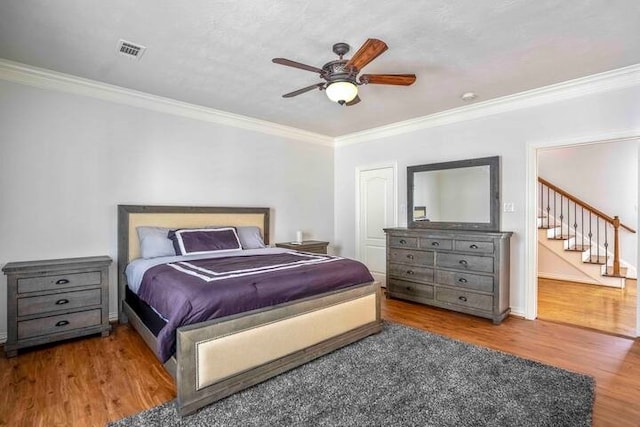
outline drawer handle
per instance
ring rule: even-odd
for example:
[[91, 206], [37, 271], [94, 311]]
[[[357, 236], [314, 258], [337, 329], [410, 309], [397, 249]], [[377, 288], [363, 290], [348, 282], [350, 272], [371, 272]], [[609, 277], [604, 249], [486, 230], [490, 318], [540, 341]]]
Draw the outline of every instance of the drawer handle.
[[464, 265], [466, 266], [468, 263], [467, 261], [463, 259], [464, 260], [460, 260], [459, 263], [459, 264]]
[[463, 278], [459, 278], [458, 281], [458, 282], [462, 283], [466, 283], [468, 282], [467, 279]]
[[59, 285], [71, 283], [70, 282], [68, 279], [60, 279], [56, 281], [55, 284]]
[[61, 299], [57, 301], [54, 303], [57, 305], [63, 305], [69, 303], [69, 300], [67, 299]]
[[404, 245], [408, 242], [406, 240], [402, 239], [398, 241], [400, 242], [399, 243], [403, 245]]
[[473, 244], [469, 246], [471, 249], [478, 249], [478, 246], [474, 244]]
[[434, 246], [438, 246], [440, 245], [439, 242], [435, 241], [436, 242], [432, 242], [431, 245]]
[[407, 254], [406, 256], [407, 258], [412, 260], [414, 259], [414, 255], [412, 254]]
[[412, 289], [412, 287], [408, 286], [406, 286], [406, 290], [407, 290], [411, 291]]
[[415, 274], [414, 271], [410, 270], [407, 270], [406, 273], [408, 275], [413, 275]]
[[65, 320], [60, 320], [62, 321], [58, 321], [55, 325], [57, 327], [65, 326], [69, 324], [69, 321]]
[[464, 302], [467, 302], [467, 298], [463, 296], [459, 296], [458, 299]]

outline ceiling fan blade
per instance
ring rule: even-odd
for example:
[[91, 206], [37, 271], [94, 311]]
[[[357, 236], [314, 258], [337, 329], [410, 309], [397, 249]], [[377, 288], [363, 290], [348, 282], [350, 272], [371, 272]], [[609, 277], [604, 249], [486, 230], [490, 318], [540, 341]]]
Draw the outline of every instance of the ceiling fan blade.
[[416, 79], [415, 74], [364, 74], [360, 76], [360, 82], [364, 84], [378, 84], [397, 85], [408, 86], [414, 83]]
[[356, 97], [351, 101], [345, 104], [347, 106], [351, 106], [356, 104], [360, 102], [361, 100], [359, 96], [360, 95], [356, 95]]
[[318, 73], [322, 74], [324, 70], [308, 65], [304, 64], [294, 61], [283, 58], [273, 58], [271, 62], [278, 64], [292, 67], [301, 69]]
[[290, 98], [301, 94], [312, 90], [318, 88], [318, 89], [324, 86], [324, 83], [318, 83], [313, 85], [312, 85], [283, 95], [284, 98]]
[[353, 67], [360, 71], [365, 66], [389, 48], [383, 41], [376, 39], [368, 39], [353, 56], [347, 63], [345, 67]]

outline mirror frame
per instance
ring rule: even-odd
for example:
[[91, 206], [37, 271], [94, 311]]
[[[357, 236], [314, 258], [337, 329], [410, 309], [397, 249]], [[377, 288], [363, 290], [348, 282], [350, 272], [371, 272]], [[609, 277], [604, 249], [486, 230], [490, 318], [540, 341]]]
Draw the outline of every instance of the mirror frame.
[[[499, 231], [500, 227], [500, 157], [498, 156], [489, 157], [446, 162], [411, 166], [407, 167], [407, 228], [455, 229], [462, 230]], [[471, 167], [489, 165], [490, 186], [489, 191], [490, 198], [489, 203], [489, 215], [490, 221], [486, 223], [472, 222], [436, 221], [413, 221], [413, 214], [415, 209], [413, 196], [414, 184], [414, 174], [418, 172], [442, 170]]]

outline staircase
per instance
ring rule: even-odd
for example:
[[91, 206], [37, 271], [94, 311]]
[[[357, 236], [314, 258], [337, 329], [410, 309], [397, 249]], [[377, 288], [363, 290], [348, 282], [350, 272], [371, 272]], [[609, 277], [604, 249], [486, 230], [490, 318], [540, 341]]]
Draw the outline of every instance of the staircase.
[[619, 249], [619, 233], [621, 229], [626, 232], [636, 233], [633, 229], [621, 223], [617, 216], [610, 217], [544, 179], [539, 178], [538, 209], [539, 213], [538, 220], [539, 265], [552, 263], [556, 266], [552, 269], [561, 271], [553, 278], [548, 273], [540, 272], [541, 276], [557, 279], [569, 280], [621, 288], [625, 287], [625, 278], [636, 276], [635, 268], [620, 260]]

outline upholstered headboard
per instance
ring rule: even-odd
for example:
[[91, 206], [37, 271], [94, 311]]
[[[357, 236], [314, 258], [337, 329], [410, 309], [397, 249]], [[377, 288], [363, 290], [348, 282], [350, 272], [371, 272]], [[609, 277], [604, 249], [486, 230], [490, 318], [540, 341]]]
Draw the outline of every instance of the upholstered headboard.
[[136, 227], [141, 226], [154, 226], [172, 228], [191, 228], [215, 225], [226, 226], [245, 226], [250, 225], [259, 227], [262, 233], [265, 244], [270, 245], [269, 236], [270, 212], [269, 208], [243, 207], [207, 207], [172, 206], [118, 205], [118, 296], [119, 312], [123, 311], [121, 302], [125, 296], [126, 277], [124, 273], [127, 265], [130, 261], [140, 257], [140, 247]]

